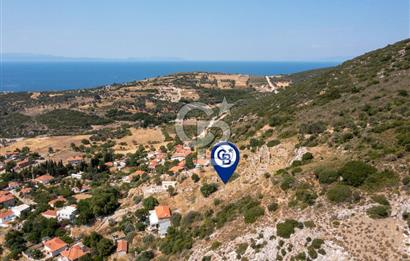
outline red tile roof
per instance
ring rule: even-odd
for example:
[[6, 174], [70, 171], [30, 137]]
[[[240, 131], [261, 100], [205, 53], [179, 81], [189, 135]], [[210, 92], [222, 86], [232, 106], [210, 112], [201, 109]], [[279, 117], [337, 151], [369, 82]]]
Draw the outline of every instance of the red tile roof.
[[159, 219], [170, 218], [171, 216], [171, 211], [169, 207], [167, 206], [159, 206], [155, 207], [155, 212], [158, 218]]
[[47, 218], [56, 218], [57, 216], [57, 211], [55, 210], [46, 210], [45, 212], [41, 213], [41, 215]]
[[120, 252], [127, 252], [128, 250], [128, 244], [126, 240], [118, 240], [117, 245], [117, 250], [115, 251]]
[[79, 245], [77, 244], [68, 249], [67, 249], [62, 252], [61, 253], [62, 256], [67, 258], [68, 260], [73, 261], [77, 260], [82, 257], [86, 255], [88, 252], [88, 251]]
[[10, 201], [14, 199], [14, 196], [11, 194], [6, 194], [2, 196], [0, 196], [0, 204]]
[[67, 246], [67, 244], [59, 238], [57, 237], [56, 237], [52, 239], [45, 242], [44, 241], [44, 246], [48, 247], [52, 252], [59, 250]]
[[51, 175], [45, 174], [47, 175], [43, 175], [36, 178], [35, 181], [40, 182], [48, 182], [54, 179]]
[[10, 209], [9, 210], [2, 212], [0, 212], [0, 219], [2, 219], [6, 217], [14, 215], [13, 211]]

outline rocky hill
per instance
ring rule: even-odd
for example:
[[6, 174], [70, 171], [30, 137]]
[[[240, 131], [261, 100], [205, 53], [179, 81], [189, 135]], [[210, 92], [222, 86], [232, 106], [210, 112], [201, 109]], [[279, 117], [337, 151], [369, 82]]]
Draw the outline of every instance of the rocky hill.
[[[128, 259], [147, 260], [152, 258], [163, 260], [408, 260], [410, 237], [410, 40], [405, 40], [348, 61], [336, 67], [276, 77], [257, 77], [208, 73], [178, 74], [115, 86], [107, 86], [93, 89], [61, 92], [4, 94], [0, 95], [1, 123], [0, 137], [11, 137], [67, 134], [63, 137], [41, 137], [41, 144], [47, 139], [72, 145], [60, 149], [83, 155], [91, 164], [80, 166], [92, 186], [91, 199], [79, 202], [81, 222], [74, 224], [70, 236], [81, 239], [94, 230], [108, 238], [122, 232], [130, 245]], [[235, 174], [226, 185], [219, 180], [210, 166], [193, 167], [198, 150], [186, 157], [184, 170], [178, 173], [169, 170], [181, 162], [171, 159], [174, 152], [185, 149], [175, 135], [174, 122], [178, 109], [191, 101], [206, 102], [212, 109], [225, 98], [232, 104], [231, 112], [221, 119], [231, 127], [231, 139], [240, 147], [242, 159]], [[172, 208], [172, 225], [163, 239], [146, 228], [147, 211], [159, 202]], [[70, 181], [61, 181], [51, 189], [52, 195], [69, 194]], [[18, 178], [21, 183], [33, 174], [28, 170], [5, 175], [8, 181]], [[164, 165], [151, 168], [149, 154], [166, 158]], [[19, 140], [5, 148], [17, 148], [19, 144], [33, 144], [37, 138]], [[176, 182], [176, 189], [168, 191], [159, 186], [164, 181]], [[64, 179], [67, 171], [61, 162], [54, 176]], [[124, 159], [124, 169], [117, 170], [112, 163]], [[49, 196], [46, 191], [40, 189], [34, 200]], [[222, 132], [216, 128], [208, 128], [219, 138]], [[56, 154], [45, 146], [40, 154]], [[191, 115], [192, 119], [209, 117], [199, 113]], [[24, 233], [34, 233], [30, 227], [25, 226]], [[143, 132], [157, 138], [147, 137], [142, 141]], [[53, 169], [53, 164], [49, 163], [44, 168]], [[145, 174], [132, 176], [139, 171]]]

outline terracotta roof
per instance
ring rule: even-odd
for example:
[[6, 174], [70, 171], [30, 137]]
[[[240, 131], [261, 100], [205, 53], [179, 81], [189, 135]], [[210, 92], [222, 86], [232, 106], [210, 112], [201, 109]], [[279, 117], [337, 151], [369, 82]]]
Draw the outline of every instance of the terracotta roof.
[[159, 219], [170, 218], [171, 216], [171, 211], [169, 207], [167, 206], [159, 206], [155, 207], [155, 212], [158, 218]]
[[14, 196], [11, 194], [6, 194], [2, 196], [0, 196], [0, 204], [14, 199]]
[[36, 178], [35, 181], [40, 182], [45, 182], [50, 181], [54, 179], [51, 175], [45, 174], [47, 175], [43, 175]]
[[115, 251], [120, 252], [127, 252], [128, 250], [128, 244], [126, 240], [118, 240], [117, 245], [117, 250]]
[[61, 201], [65, 203], [66, 202], [68, 201], [62, 196], [58, 196], [57, 198], [52, 200], [48, 202], [48, 204], [53, 206], [53, 205], [59, 201]]
[[57, 217], [57, 211], [55, 210], [47, 210], [41, 214], [43, 216], [47, 218], [49, 218], [53, 217], [53, 218]]
[[65, 257], [69, 260], [72, 261], [77, 260], [88, 253], [88, 251], [84, 249], [84, 248], [77, 244], [77, 245], [72, 246], [72, 247], [61, 252], [61, 255]]
[[56, 237], [52, 239], [45, 242], [44, 241], [44, 246], [48, 247], [52, 252], [59, 250], [67, 246], [67, 244], [59, 238], [57, 237]]
[[0, 196], [4, 196], [10, 194], [12, 194], [8, 191], [6, 191], [0, 190]]
[[184, 167], [178, 166], [179, 165], [175, 166], [169, 169], [171, 172], [175, 173], [179, 171], [184, 169]]
[[13, 211], [10, 209], [9, 210], [2, 212], [0, 212], [0, 219], [10, 216], [14, 215]]
[[113, 162], [107, 162], [103, 165], [106, 165], [108, 167], [113, 167], [114, 163], [113, 165]]
[[141, 170], [137, 170], [132, 174], [137, 175], [141, 175], [145, 173], [145, 171]]
[[22, 189], [21, 188], [20, 193], [30, 193], [32, 190], [32, 188], [28, 187]]

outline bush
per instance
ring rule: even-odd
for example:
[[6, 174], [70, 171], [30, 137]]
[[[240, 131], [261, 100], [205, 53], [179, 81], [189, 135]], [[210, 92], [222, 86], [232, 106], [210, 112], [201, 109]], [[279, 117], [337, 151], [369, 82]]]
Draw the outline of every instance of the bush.
[[276, 146], [280, 144], [280, 141], [278, 140], [272, 140], [268, 142], [267, 145], [268, 147], [272, 147]]
[[191, 178], [196, 184], [200, 179], [200, 177], [196, 174], [194, 173], [191, 177]]
[[155, 207], [156, 206], [160, 205], [159, 204], [158, 200], [152, 196], [148, 197], [143, 200], [143, 205], [145, 209], [149, 210], [153, 210]]
[[315, 172], [318, 179], [321, 184], [330, 184], [337, 181], [339, 177], [339, 175], [337, 171], [332, 169], [320, 168], [318, 168]]
[[327, 191], [327, 198], [331, 201], [337, 203], [348, 202], [352, 200], [352, 191], [350, 187], [345, 185], [340, 184], [336, 184]]
[[264, 215], [264, 209], [258, 205], [257, 205], [244, 210], [243, 214], [244, 216], [245, 223], [254, 223], [257, 219], [259, 217]]
[[300, 127], [300, 133], [317, 134], [323, 133], [326, 129], [326, 125], [324, 122], [318, 121], [320, 122], [315, 122], [306, 124], [302, 124]]
[[304, 155], [303, 153], [302, 160], [304, 162], [305, 162], [313, 159], [314, 157], [312, 153], [308, 152], [307, 151]]
[[293, 187], [296, 182], [295, 178], [292, 176], [288, 174], [285, 174], [282, 179], [282, 181], [280, 185], [281, 189], [285, 191]]
[[379, 206], [374, 206], [368, 209], [367, 212], [368, 216], [374, 219], [378, 219], [385, 218], [390, 216], [390, 209], [388, 206], [382, 205], [377, 205]]
[[295, 228], [300, 227], [300, 223], [298, 221], [291, 219], [286, 219], [285, 221], [276, 225], [277, 230], [277, 234], [279, 237], [286, 238], [290, 238], [291, 235], [295, 232]]
[[279, 203], [273, 202], [268, 205], [268, 210], [271, 212], [273, 212], [277, 210], [279, 205], [277, 204]]
[[383, 195], [374, 195], [372, 198], [372, 200], [381, 205], [389, 206], [390, 204], [386, 197]]
[[339, 173], [343, 178], [344, 183], [357, 187], [363, 184], [366, 179], [373, 174], [377, 173], [377, 169], [372, 166], [365, 163], [361, 161], [350, 161], [345, 164], [339, 171]]
[[210, 195], [218, 190], [218, 185], [215, 183], [212, 183], [208, 184], [204, 184], [200, 189], [201, 192], [204, 197], [209, 197]]
[[399, 185], [400, 181], [400, 178], [398, 174], [392, 171], [386, 170], [385, 171], [379, 172], [376, 173], [370, 176], [365, 180], [364, 187], [369, 190], [374, 191], [380, 190], [389, 187], [393, 187]]
[[324, 242], [324, 240], [316, 238], [317, 239], [315, 239], [312, 241], [311, 246], [315, 248], [316, 249], [320, 249], [322, 245]]

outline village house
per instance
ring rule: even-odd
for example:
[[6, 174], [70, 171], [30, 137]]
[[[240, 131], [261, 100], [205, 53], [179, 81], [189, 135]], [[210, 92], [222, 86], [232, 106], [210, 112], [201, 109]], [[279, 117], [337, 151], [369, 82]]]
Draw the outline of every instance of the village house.
[[55, 210], [46, 210], [45, 212], [41, 213], [42, 216], [48, 219], [52, 218], [57, 219], [57, 211]]
[[54, 178], [50, 175], [47, 174], [40, 176], [34, 179], [34, 182], [37, 183], [44, 185], [46, 185], [50, 183]]
[[199, 160], [194, 160], [195, 167], [198, 168], [207, 167], [210, 163], [211, 162], [207, 159], [197, 159]]
[[162, 181], [162, 185], [161, 183], [163, 189], [166, 190], [170, 189], [168, 188], [171, 187], [176, 188], [176, 186], [177, 182], [175, 181]]
[[49, 205], [54, 208], [56, 207], [56, 203], [59, 202], [63, 202], [64, 204], [68, 201], [62, 196], [58, 196], [57, 198], [52, 200], [48, 202]]
[[26, 213], [30, 210], [30, 206], [26, 204], [20, 204], [22, 205], [15, 206], [11, 208], [11, 209], [15, 215], [15, 216], [19, 217], [24, 213]]
[[145, 173], [145, 171], [141, 170], [136, 170], [135, 172], [127, 176], [125, 176], [122, 178], [122, 182], [127, 183], [131, 183], [134, 177], [139, 176]]
[[58, 261], [76, 261], [80, 259], [82, 257], [90, 253], [90, 250], [80, 242], [65, 250], [61, 252], [61, 254], [59, 258], [58, 257]]
[[16, 201], [14, 196], [13, 195], [9, 193], [3, 193], [5, 192], [1, 193], [0, 194], [0, 206], [7, 208], [15, 205]]
[[9, 209], [10, 210], [8, 210], [1, 212], [0, 213], [0, 227], [6, 227], [8, 226], [7, 223], [12, 222], [15, 218], [16, 217], [13, 211]]
[[58, 256], [61, 252], [67, 249], [68, 245], [58, 237], [53, 238], [53, 239], [46, 241], [43, 242], [44, 248], [44, 252], [45, 252], [47, 257], [54, 257]]
[[188, 155], [192, 153], [192, 151], [190, 147], [179, 145], [177, 145], [175, 149], [175, 153], [172, 155], [171, 159], [172, 161], [176, 160], [181, 161], [185, 159]]
[[82, 178], [83, 173], [81, 170], [80, 172], [71, 174], [71, 177], [75, 179], [81, 180]]
[[158, 231], [159, 235], [163, 238], [167, 233], [168, 228], [172, 225], [170, 220], [171, 216], [171, 211], [169, 207], [167, 206], [156, 206], [153, 210], [149, 211], [149, 219], [150, 225], [149, 229], [153, 231]]
[[57, 211], [57, 219], [60, 221], [66, 220], [69, 221], [73, 221], [77, 212], [77, 208], [74, 206], [66, 206]]
[[31, 164], [29, 160], [27, 159], [25, 159], [21, 161], [16, 164], [16, 169], [21, 169], [30, 165]]
[[75, 156], [73, 157], [72, 157], [67, 160], [68, 164], [70, 164], [74, 166], [76, 166], [82, 163], [80, 162], [83, 162], [83, 158], [80, 156]]
[[8, 189], [11, 190], [19, 188], [21, 185], [19, 182], [12, 181], [8, 183]]
[[126, 161], [124, 160], [120, 160], [122, 161], [116, 161], [115, 160], [114, 165], [117, 169], [118, 170], [120, 170], [126, 167]]
[[119, 255], [123, 256], [121, 255], [126, 255], [128, 251], [128, 242], [125, 240], [123, 239], [121, 239], [117, 241], [117, 247], [116, 251]]
[[19, 196], [25, 197], [27, 196], [31, 193], [32, 189], [33, 188], [27, 187], [22, 189], [21, 189], [19, 193], [21, 195]]
[[72, 188], [72, 191], [76, 194], [85, 192], [91, 189], [92, 188], [88, 185], [81, 185], [81, 187], [76, 187]]

